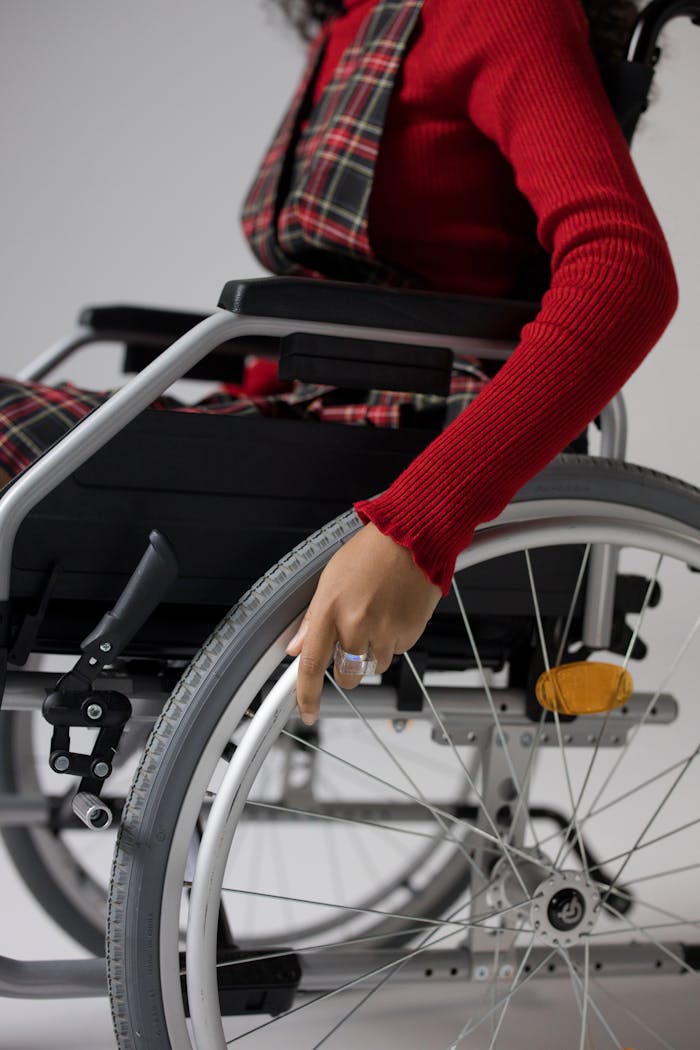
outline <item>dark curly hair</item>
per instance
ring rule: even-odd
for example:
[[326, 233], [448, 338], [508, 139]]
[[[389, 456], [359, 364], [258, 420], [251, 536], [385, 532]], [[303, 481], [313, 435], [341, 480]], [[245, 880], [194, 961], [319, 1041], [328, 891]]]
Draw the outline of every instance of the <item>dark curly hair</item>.
[[[590, 44], [598, 63], [618, 60], [625, 57], [627, 45], [638, 11], [636, 0], [581, 0], [590, 28]], [[343, 10], [343, 0], [270, 0], [281, 10], [305, 39], [309, 39], [324, 20]]]

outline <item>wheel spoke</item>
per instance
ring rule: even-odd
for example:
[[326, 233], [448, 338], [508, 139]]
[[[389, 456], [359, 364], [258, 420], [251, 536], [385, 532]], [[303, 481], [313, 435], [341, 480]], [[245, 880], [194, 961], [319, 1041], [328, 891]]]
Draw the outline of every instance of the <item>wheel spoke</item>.
[[560, 665], [565, 651], [576, 606], [583, 582], [587, 565], [589, 558], [592, 545], [588, 543], [585, 548], [578, 574], [564, 629], [557, 654], [556, 665]]
[[619, 795], [614, 799], [595, 810], [590, 811], [581, 821], [582, 828], [587, 822], [631, 797], [638, 794], [642, 789], [648, 786], [674, 771], [687, 762], [688, 758], [696, 758], [700, 752], [700, 748], [697, 748], [687, 756], [670, 765], [658, 773], [644, 780], [637, 784], [632, 788]]
[[[280, 894], [229, 886], [222, 886], [222, 892], [235, 894], [241, 896], [278, 901], [288, 900], [292, 903], [345, 912], [361, 915], [369, 915], [379, 917], [383, 919], [395, 919], [401, 921], [407, 921], [431, 928], [451, 926], [462, 931], [480, 923], [463, 920], [449, 920], [427, 919], [399, 912], [392, 912], [380, 909], [322, 901], [314, 899], [294, 896], [286, 897]], [[184, 883], [186, 887], [190, 884]]]
[[[663, 922], [639, 925], [637, 927], [640, 931], [645, 932], [657, 929], [668, 929], [692, 926], [696, 928], [700, 928], [700, 919], [682, 919], [675, 921]], [[621, 935], [627, 931], [615, 931], [607, 930], [605, 931], [593, 932], [588, 936], [592, 938], [597, 938]], [[654, 907], [650, 905], [642, 905], [645, 907]]]
[[[626, 891], [625, 887], [616, 887], [614, 892], [617, 896], [628, 900], [641, 907], [643, 907], [674, 920], [673, 925], [697, 925], [699, 920], [695, 920], [685, 919], [683, 916], [642, 899]], [[607, 889], [607, 885], [599, 882], [598, 883], [602, 890]]]
[[455, 1050], [464, 1039], [475, 1031], [504, 1004], [510, 1000], [516, 994], [547, 965], [556, 952], [553, 948], [541, 961], [538, 965], [531, 970], [516, 986], [512, 985], [507, 993], [503, 996], [486, 1012], [478, 1020], [473, 1021], [471, 1017], [458, 1035], [454, 1042], [450, 1045], [449, 1050]]
[[[459, 608], [462, 621], [466, 631], [472, 652], [495, 726], [497, 735], [504, 753], [511, 777], [519, 798], [522, 796], [523, 788], [516, 773], [508, 744], [494, 700], [492, 693], [478, 649], [473, 631], [462, 600], [461, 594], [453, 578], [453, 589]], [[530, 818], [530, 826], [536, 846], [539, 845], [533, 823]], [[492, 826], [497, 830], [485, 806], [484, 812]], [[411, 663], [411, 669], [420, 685], [420, 679]], [[529, 810], [525, 811], [529, 819]]]
[[265, 1022], [227, 1041], [225, 1045], [229, 1046], [236, 1042], [268, 1027], [273, 1024], [281, 1022], [305, 1009], [326, 1001], [345, 991], [371, 978], [394, 968], [425, 952], [430, 948], [455, 935], [452, 931], [432, 941], [426, 946], [417, 948], [401, 956], [397, 959], [368, 971], [344, 983], [338, 987], [313, 998], [309, 1001], [301, 1004], [284, 1013]]
[[[640, 851], [654, 845], [671, 837], [700, 823], [700, 817], [697, 817], [673, 829], [643, 843], [636, 847], [636, 853]], [[600, 870], [617, 860], [628, 857], [628, 851], [624, 851], [590, 867], [590, 872]]]
[[[700, 869], [700, 863], [694, 863], [694, 864], [682, 866], [648, 875], [625, 880], [625, 886], [628, 887], [641, 883], [686, 872]], [[615, 892], [620, 893], [619, 889]]]
[[[550, 673], [550, 665], [543, 625], [529, 550], [525, 549], [524, 553], [539, 638], [543, 660], [546, 672]], [[564, 747], [558, 710], [554, 710], [553, 714], [559, 748], [571, 806], [573, 814], [576, 807], [568, 763]], [[585, 852], [578, 822], [574, 820], [575, 831], [579, 844], [581, 863], [587, 875]], [[556, 689], [556, 679], [554, 679]]]
[[675, 791], [682, 778], [690, 767], [695, 755], [689, 756], [672, 784], [664, 796], [656, 809], [644, 827], [631, 850], [627, 853], [620, 867], [603, 899], [602, 904], [605, 904], [608, 897], [613, 891], [627, 865], [639, 846], [640, 846], [645, 835], [665, 806], [669, 799]]
[[[520, 883], [523, 892], [527, 895], [527, 888], [524, 883], [518, 869], [508, 851], [508, 847], [489, 811], [483, 797], [477, 788], [471, 775], [457, 749], [443, 721], [437, 711], [408, 653], [404, 657], [437, 723], [443, 738], [450, 748], [460, 768], [464, 773], [471, 789], [474, 793], [483, 813], [497, 840], [499, 848], [507, 858], [516, 878]], [[487, 879], [485, 873], [477, 869], [483, 879]]]
[[[589, 813], [579, 821], [581, 829], [592, 819], [637, 794], [644, 788], [661, 779], [668, 774], [673, 772], [685, 763], [688, 755], [670, 765], [661, 771], [649, 777], [617, 796], [609, 802], [604, 804], [597, 809]], [[542, 839], [540, 845], [545, 846], [562, 835], [562, 830], [558, 828], [554, 832]], [[700, 754], [700, 748], [690, 753], [696, 757]]]
[[[288, 730], [284, 729], [280, 732], [301, 744], [301, 745], [326, 755], [366, 777], [398, 793], [423, 807], [437, 818], [440, 817], [453, 824], [466, 830], [496, 846], [504, 845], [500, 840], [487, 831], [459, 817], [440, 807], [435, 806], [371, 772], [358, 766], [339, 755], [296, 735]], [[505, 850], [514, 856], [519, 856], [530, 862], [531, 857], [527, 852], [511, 845], [506, 845]], [[459, 841], [448, 835], [444, 840], [458, 846]]]
[[[511, 993], [518, 985], [526, 966], [535, 942], [535, 936], [533, 935], [516, 972], [511, 983], [510, 989]], [[496, 1022], [488, 1050], [494, 1050], [497, 1038], [509, 1007], [513, 996], [509, 996], [506, 1000]], [[497, 972], [498, 967], [496, 966], [493, 971]]]
[[[516, 828], [521, 808], [527, 804], [530, 783], [536, 764], [535, 760], [539, 746], [540, 736], [546, 718], [546, 712], [543, 708], [538, 722], [532, 733], [532, 740], [529, 746], [527, 763], [511, 824], [512, 829]], [[534, 829], [534, 822], [528, 806], [527, 815], [537, 848], [541, 849], [548, 839], [540, 840]], [[508, 845], [511, 842], [509, 832]]]
[[690, 646], [700, 626], [700, 615], [696, 620], [683, 642], [670, 667], [656, 691], [651, 698], [638, 724], [628, 735], [627, 739], [614, 765], [606, 777], [591, 804], [590, 811], [594, 811], [602, 796], [615, 775], [629, 750], [632, 740], [636, 738], [641, 728], [646, 724], [657, 701], [667, 684], [671, 679], [683, 657]]
[[640, 1017], [636, 1012], [632, 1010], [608, 989], [603, 982], [593, 976], [591, 979], [598, 989], [611, 1000], [617, 1008], [626, 1014], [640, 1027], [654, 1038], [667, 1050], [677, 1050], [654, 1029]]
[[393, 974], [390, 972], [382, 977], [378, 983], [373, 988], [369, 989], [361, 999], [335, 1023], [331, 1029], [317, 1042], [313, 1045], [312, 1050], [318, 1050], [343, 1026], [349, 1021], [351, 1017], [359, 1011], [387, 982]]
[[[292, 953], [296, 955], [320, 953], [338, 948], [345, 949], [349, 945], [356, 945], [394, 938], [397, 931], [379, 933], [349, 938], [344, 936], [341, 940], [275, 951], [269, 951], [261, 950], [259, 954], [238, 959], [217, 961], [217, 969], [229, 969], [255, 962], [287, 957]], [[425, 924], [402, 931], [406, 934], [425, 934]], [[187, 973], [186, 968], [182, 967], [180, 972], [181, 977]]]
[[[611, 712], [609, 709], [604, 718], [594, 744], [594, 748], [572, 815], [569, 825], [563, 835], [562, 845], [555, 861], [555, 867], [564, 863], [570, 852], [572, 847], [569, 840], [570, 832], [575, 822], [599, 752], [601, 743], [608, 725]], [[622, 663], [621, 673], [626, 670], [633, 651], [657, 582], [664, 555], [659, 555], [653, 573], [646, 590], [643, 602]]]
[[582, 993], [581, 1024], [581, 1028], [579, 1046], [579, 1050], [584, 1050], [585, 1041], [587, 1029], [587, 1015], [589, 999], [590, 944], [586, 940], [584, 943], [584, 972]]
[[632, 930], [639, 933], [655, 947], [674, 961], [685, 972], [689, 973], [697, 979], [700, 979], [700, 973], [687, 964], [683, 959], [665, 945], [658, 941], [642, 928], [630, 920], [616, 909], [609, 903], [605, 906]]
[[[399, 973], [405, 962], [403, 962], [387, 972], [374, 987], [367, 992], [358, 1003], [353, 1006], [314, 1047], [313, 1050], [317, 1050], [325, 1042], [352, 1016], [373, 996], [393, 978]], [[430, 938], [434, 935], [429, 932], [420, 943], [418, 948], [422, 950], [430, 947]], [[451, 919], [455, 917], [462, 909], [458, 908], [447, 917]]]
[[[353, 703], [345, 691], [338, 684], [327, 671], [326, 676], [336, 690], [345, 701], [381, 749], [389, 758], [392, 763], [406, 779], [422, 803], [430, 808], [443, 831], [447, 836], [448, 828], [442, 815], [430, 807], [424, 794], [405, 768], [398, 760], [392, 751], [379, 736], [369, 721]], [[464, 845], [457, 840], [453, 840], [471, 867], [479, 874], [482, 879], [487, 879], [486, 875], [477, 864]], [[471, 784], [471, 776], [463, 763], [462, 766]]]
[[[416, 923], [424, 927], [439, 927], [452, 926], [462, 930], [478, 927], [482, 927], [495, 918], [521, 908], [530, 903], [533, 898], [496, 910], [491, 910], [470, 920], [444, 919], [426, 919], [413, 915], [358, 906], [340, 904], [293, 896], [287, 897], [280, 894], [229, 886], [222, 886], [222, 892], [231, 893], [242, 896], [255, 897], [276, 901], [287, 900], [293, 903], [361, 914], [366, 914]], [[191, 888], [191, 883], [184, 881], [183, 888]], [[515, 933], [521, 932], [520, 928], [510, 928]]]
[[[617, 1050], [622, 1050], [622, 1045], [593, 999], [588, 992], [587, 997], [587, 1001], [591, 1009], [596, 1015], [612, 1041]], [[574, 988], [578, 987], [581, 992], [583, 992], [583, 983], [569, 955], [565, 950], [559, 949], [559, 955], [563, 958], [567, 965], [571, 975]]]
[[564, 864], [573, 848], [570, 838], [572, 829], [577, 825], [579, 846], [581, 846], [581, 839], [583, 820], [576, 825], [579, 810], [598, 755], [601, 743], [607, 728], [610, 717], [610, 710], [605, 715], [595, 741], [593, 752], [569, 822], [565, 830], [561, 833], [562, 841], [554, 862], [555, 867]]
[[[584, 578], [592, 546], [589, 542], [585, 548], [569, 608], [556, 659], [557, 667], [561, 664], [568, 640], [571, 626]], [[547, 710], [543, 708], [530, 749], [525, 777], [526, 789], [529, 784], [533, 762], [533, 757], [539, 744], [540, 737], [546, 716]], [[514, 820], [517, 819], [518, 812], [522, 803], [523, 796], [519, 797]], [[572, 825], [570, 824], [563, 837], [563, 843], [567, 842]], [[539, 842], [540, 849], [549, 839]], [[603, 726], [597, 740], [601, 739], [604, 728]], [[585, 784], [578, 801], [585, 790]]]

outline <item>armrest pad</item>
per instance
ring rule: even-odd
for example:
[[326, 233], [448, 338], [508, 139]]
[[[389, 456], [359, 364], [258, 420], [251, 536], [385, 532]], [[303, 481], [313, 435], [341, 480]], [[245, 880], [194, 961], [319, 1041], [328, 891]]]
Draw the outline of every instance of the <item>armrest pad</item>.
[[449, 393], [453, 355], [451, 350], [444, 348], [413, 346], [347, 338], [313, 336], [306, 333], [297, 333], [282, 339], [278, 378], [285, 380], [300, 380], [352, 389], [374, 389], [433, 394], [444, 397]]
[[206, 318], [207, 314], [128, 305], [87, 306], [79, 313], [79, 324], [111, 337], [117, 336], [127, 342], [137, 342], [145, 336], [157, 338], [161, 336], [164, 347], [168, 345]]
[[[153, 361], [161, 352], [199, 323], [207, 318], [207, 314], [128, 305], [87, 306], [79, 314], [79, 325], [92, 329], [96, 337], [103, 336], [105, 340], [122, 342], [125, 347], [123, 370], [127, 374], [140, 371]], [[217, 382], [240, 382], [242, 377], [243, 359], [249, 352], [276, 356], [278, 349], [278, 340], [264, 337], [249, 337], [225, 342], [191, 369], [183, 378], [196, 378]]]
[[358, 283], [299, 278], [264, 278], [227, 282], [217, 305], [231, 312], [246, 315], [317, 321], [417, 332], [481, 338], [513, 343], [518, 341], [522, 327], [534, 318], [539, 309], [539, 304], [513, 300], [493, 299], [400, 289], [389, 289]]

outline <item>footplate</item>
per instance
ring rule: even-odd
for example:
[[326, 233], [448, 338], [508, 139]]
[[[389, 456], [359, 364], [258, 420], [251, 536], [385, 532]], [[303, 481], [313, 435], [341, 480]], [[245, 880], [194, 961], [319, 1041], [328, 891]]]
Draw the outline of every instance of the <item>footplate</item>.
[[[264, 952], [234, 948], [219, 949], [217, 956], [217, 973], [220, 1007], [223, 1016], [236, 1016], [262, 1014], [275, 1016], [291, 1009], [303, 974], [297, 957], [290, 948], [267, 948]], [[181, 982], [186, 1014], [189, 1018], [185, 968], [185, 955], [181, 953]]]

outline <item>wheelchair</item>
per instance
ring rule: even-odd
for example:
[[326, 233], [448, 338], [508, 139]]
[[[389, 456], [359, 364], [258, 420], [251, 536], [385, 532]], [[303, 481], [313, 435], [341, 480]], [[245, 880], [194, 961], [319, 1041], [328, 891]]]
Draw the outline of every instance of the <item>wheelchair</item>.
[[[700, 786], [690, 704], [699, 620], [691, 601], [700, 570], [700, 490], [624, 461], [626, 418], [620, 395], [602, 412], [600, 456], [565, 454], [523, 488], [499, 518], [484, 525], [458, 560], [453, 584], [414, 650], [347, 695], [328, 676], [319, 724], [305, 727], [294, 713], [296, 662], [285, 651], [328, 560], [361, 526], [349, 503], [382, 490], [434, 436], [436, 429], [393, 430], [149, 411], [152, 401], [183, 375], [234, 381], [249, 351], [279, 355], [281, 377], [440, 394], [465, 354], [496, 364], [507, 357], [538, 305], [305, 280], [272, 278], [228, 283], [211, 318], [133, 307], [93, 307], [82, 312], [77, 331], [26, 368], [22, 378], [39, 379], [81, 345], [122, 342], [133, 378], [7, 487], [0, 499], [0, 619], [4, 694], [0, 722], [0, 828], [14, 863], [39, 902], [94, 958], [53, 963], [0, 958], [0, 996], [64, 998], [106, 994], [105, 967], [120, 1050], [188, 1050], [230, 1046], [353, 1046], [388, 1014], [426, 1046], [436, 1046], [436, 1012], [456, 1047], [526, 1044], [528, 1019], [513, 1017], [522, 989], [566, 988], [571, 1008], [563, 1040], [670, 1046], [652, 1009], [624, 997], [632, 977], [684, 975], [689, 987], [700, 972], [700, 921], [694, 917], [698, 817], [688, 803]], [[678, 16], [700, 21], [698, 0], [654, 0], [639, 17], [627, 63], [610, 71], [609, 91], [629, 138], [645, 104], [664, 24]], [[112, 821], [119, 826], [111, 871], [107, 868]], [[64, 661], [63, 673], [44, 669], [40, 658]]]

